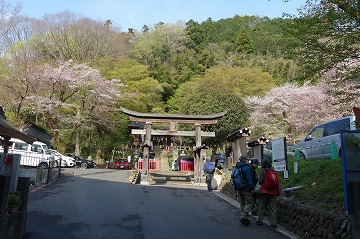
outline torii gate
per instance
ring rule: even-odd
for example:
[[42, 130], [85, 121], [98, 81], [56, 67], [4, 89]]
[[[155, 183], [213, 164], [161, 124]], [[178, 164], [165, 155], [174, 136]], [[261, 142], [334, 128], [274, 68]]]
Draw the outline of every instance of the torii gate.
[[[143, 151], [144, 161], [144, 165], [142, 173], [146, 177], [141, 177], [142, 184], [149, 184], [148, 177], [149, 153], [151, 142], [151, 135], [174, 136], [191, 136], [195, 137], [196, 145], [195, 150], [201, 148], [202, 144], [201, 141], [201, 137], [215, 137], [215, 132], [205, 132], [201, 131], [201, 124], [216, 124], [220, 118], [222, 118], [227, 112], [223, 112], [209, 115], [191, 115], [169, 114], [162, 114], [142, 113], [133, 111], [120, 107], [121, 111], [125, 114], [129, 116], [131, 121], [136, 122], [145, 122], [145, 129], [132, 129], [132, 134], [138, 134], [145, 135], [144, 147]], [[195, 154], [195, 161], [194, 178], [195, 182], [201, 182], [203, 164], [201, 162], [202, 157], [198, 154]], [[152, 130], [152, 123], [169, 123], [169, 130]], [[194, 124], [195, 128], [195, 131], [178, 131], [178, 124]]]

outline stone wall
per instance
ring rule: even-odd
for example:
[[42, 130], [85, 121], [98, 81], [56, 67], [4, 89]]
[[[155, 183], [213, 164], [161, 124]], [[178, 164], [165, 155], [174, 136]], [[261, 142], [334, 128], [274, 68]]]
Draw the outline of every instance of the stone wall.
[[[278, 198], [279, 208], [277, 216], [278, 222], [280, 226], [302, 238], [317, 238], [340, 239], [351, 238], [352, 219], [348, 216], [344, 214], [338, 214], [326, 212], [315, 208], [293, 202], [280, 197]], [[224, 180], [220, 185], [219, 190], [223, 193], [232, 198], [235, 198], [235, 193], [230, 182], [224, 182]]]
[[302, 238], [327, 238], [331, 239], [346, 238], [351, 238], [351, 218], [344, 214], [339, 214], [326, 212], [315, 208], [304, 205], [301, 205], [294, 202], [284, 200], [279, 197], [279, 208], [277, 217], [279, 224], [288, 230], [294, 233]]
[[24, 237], [26, 232], [27, 205], [28, 200], [30, 180], [27, 178], [19, 177], [17, 188], [17, 192], [21, 195], [22, 204], [20, 206], [18, 211], [12, 214], [8, 214], [7, 209], [7, 203], [9, 191], [9, 187], [10, 177], [8, 176], [0, 176], [0, 239], [20, 239]]

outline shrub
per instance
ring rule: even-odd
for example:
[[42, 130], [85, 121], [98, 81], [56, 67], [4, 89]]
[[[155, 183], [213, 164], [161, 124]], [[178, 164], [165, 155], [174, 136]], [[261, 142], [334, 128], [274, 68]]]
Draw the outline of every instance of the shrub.
[[15, 194], [9, 194], [8, 201], [8, 205], [16, 206], [20, 206], [22, 202], [22, 201], [19, 195]]

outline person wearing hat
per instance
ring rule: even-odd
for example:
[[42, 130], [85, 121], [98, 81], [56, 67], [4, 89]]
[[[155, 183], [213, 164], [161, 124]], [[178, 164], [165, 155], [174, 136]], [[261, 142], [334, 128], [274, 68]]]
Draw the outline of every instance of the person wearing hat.
[[278, 208], [277, 198], [276, 197], [280, 195], [280, 186], [278, 185], [274, 188], [268, 189], [264, 187], [264, 183], [266, 178], [266, 174], [270, 172], [270, 171], [276, 174], [276, 173], [272, 168], [272, 166], [270, 158], [265, 157], [262, 161], [262, 168], [259, 174], [259, 182], [261, 186], [260, 191], [260, 198], [259, 203], [258, 218], [256, 222], [257, 225], [263, 225], [263, 220], [266, 209], [268, 212], [270, 217], [271, 227], [276, 228], [277, 228], [277, 223], [276, 216]]
[[248, 163], [248, 158], [245, 156], [240, 156], [239, 158], [239, 162], [236, 163], [235, 167], [237, 168], [241, 168], [242, 176], [243, 174], [243, 179], [245, 182], [245, 188], [241, 190], [237, 190], [238, 196], [240, 200], [241, 222], [244, 225], [248, 226], [250, 224], [249, 215], [250, 210], [251, 212], [252, 200], [252, 193], [254, 186], [253, 182], [252, 181], [251, 171], [250, 167]]
[[[249, 167], [250, 165], [251, 174], [254, 186], [255, 185], [257, 184], [259, 180], [258, 181], [258, 176], [256, 172], [256, 168], [258, 168], [259, 162], [259, 160], [257, 159], [252, 159], [250, 162]], [[251, 214], [254, 215], [252, 216], [257, 215], [258, 201], [259, 196], [258, 192], [252, 191], [252, 201]]]

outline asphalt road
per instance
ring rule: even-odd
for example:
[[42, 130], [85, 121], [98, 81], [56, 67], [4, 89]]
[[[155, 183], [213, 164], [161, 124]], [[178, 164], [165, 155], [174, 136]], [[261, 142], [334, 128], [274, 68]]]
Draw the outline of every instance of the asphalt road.
[[39, 188], [30, 192], [28, 207], [26, 239], [121, 239], [169, 239], [236, 238], [257, 239], [261, 238], [274, 239], [287, 237], [267, 226], [258, 226], [254, 222], [248, 227], [241, 225], [239, 209], [216, 195], [198, 187], [188, 188], [137, 185], [129, 184], [128, 177], [131, 171], [123, 171], [104, 169], [66, 169], [66, 174], [56, 181], [44, 187]]

